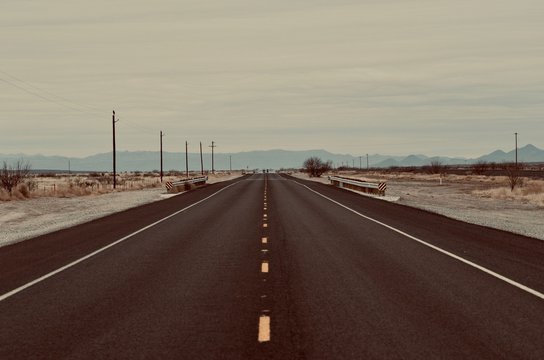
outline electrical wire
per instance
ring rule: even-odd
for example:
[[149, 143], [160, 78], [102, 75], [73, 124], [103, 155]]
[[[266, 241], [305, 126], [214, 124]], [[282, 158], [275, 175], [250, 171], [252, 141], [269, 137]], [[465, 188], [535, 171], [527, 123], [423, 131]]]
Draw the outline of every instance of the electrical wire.
[[[0, 69], [0, 74], [4, 75], [0, 80], [1, 81], [22, 91], [28, 94], [46, 101], [71, 110], [89, 115], [89, 114], [94, 116], [98, 115], [103, 117], [105, 113], [96, 107], [75, 102], [44, 89], [36, 86], [5, 71]], [[143, 132], [147, 133], [154, 132], [157, 130], [149, 127], [143, 126], [133, 122], [127, 122], [124, 117], [120, 124], [120, 125], [128, 127], [139, 132]]]
[[[53, 93], [45, 89], [36, 86], [26, 81], [4, 71], [0, 69], [0, 73], [4, 74], [4, 75], [9, 77], [13, 80], [17, 81], [31, 88], [40, 92], [45, 93], [61, 101], [66, 102], [81, 108], [86, 108], [86, 110], [95, 111], [101, 111], [98, 108], [88, 105], [75, 102], [59, 95]], [[21, 87], [11, 83], [9, 84], [19, 87], [21, 90]], [[43, 99], [45, 96], [38, 95]], [[35, 93], [29, 92], [30, 93], [35, 95]], [[28, 92], [25, 88], [24, 91]], [[51, 100], [55, 101], [54, 99]]]

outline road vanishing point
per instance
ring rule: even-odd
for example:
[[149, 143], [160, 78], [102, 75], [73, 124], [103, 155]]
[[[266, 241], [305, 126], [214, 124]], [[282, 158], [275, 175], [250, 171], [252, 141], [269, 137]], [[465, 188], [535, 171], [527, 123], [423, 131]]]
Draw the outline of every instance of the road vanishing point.
[[227, 182], [210, 185], [168, 199], [117, 213], [94, 221], [0, 248], [0, 359], [489, 359], [544, 359], [544, 241], [457, 221], [424, 211], [365, 197], [342, 189], [277, 174], [253, 174]]

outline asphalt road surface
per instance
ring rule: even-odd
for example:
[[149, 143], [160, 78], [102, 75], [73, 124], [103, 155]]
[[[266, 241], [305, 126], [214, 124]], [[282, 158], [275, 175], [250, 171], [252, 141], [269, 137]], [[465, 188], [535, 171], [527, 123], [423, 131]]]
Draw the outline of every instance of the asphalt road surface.
[[275, 174], [259, 174], [203, 188], [0, 249], [0, 359], [462, 359], [544, 359], [544, 242], [453, 220], [438, 215], [361, 196], [348, 191]]

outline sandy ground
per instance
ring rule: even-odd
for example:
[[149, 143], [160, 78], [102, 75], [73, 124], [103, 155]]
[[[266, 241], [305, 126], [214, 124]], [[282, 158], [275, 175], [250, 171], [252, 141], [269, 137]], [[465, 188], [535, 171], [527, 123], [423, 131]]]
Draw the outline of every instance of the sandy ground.
[[[522, 200], [502, 199], [490, 198], [477, 195], [481, 191], [502, 186], [501, 179], [496, 180], [500, 183], [476, 177], [468, 180], [464, 177], [450, 176], [443, 178], [440, 185], [440, 176], [415, 176], [411, 177], [391, 176], [387, 178], [368, 176], [364, 179], [379, 181], [387, 180], [387, 188], [385, 200], [391, 201], [437, 213], [466, 222], [503, 230], [544, 240], [544, 206], [528, 203]], [[324, 183], [330, 183], [326, 176], [309, 179], [306, 174], [294, 174], [294, 176]], [[363, 178], [359, 175], [348, 174], [344, 175], [356, 178]]]
[[[171, 194], [166, 194], [165, 187], [138, 190], [117, 192], [99, 195], [92, 195], [67, 198], [43, 197], [26, 200], [0, 202], [0, 246], [6, 245], [72, 226], [137, 206], [171, 197]], [[207, 183], [211, 183], [230, 180], [242, 175], [236, 174], [225, 175], [210, 175]]]
[[[414, 177], [390, 176], [386, 179], [377, 176], [364, 178], [368, 180], [387, 180], [388, 184], [386, 200], [434, 212], [463, 221], [504, 230], [544, 240], [544, 206], [533, 204], [518, 200], [489, 198], [476, 195], [479, 191], [495, 187], [497, 184], [487, 180], [456, 177], [446, 177], [440, 185], [440, 179], [432, 176]], [[39, 198], [28, 200], [0, 202], [0, 246], [5, 245], [71, 226], [143, 204], [167, 198], [164, 187], [132, 191], [117, 192], [101, 195], [93, 195], [69, 198]], [[228, 180], [241, 176], [239, 174], [211, 177], [209, 183]], [[329, 184], [326, 177], [310, 179]], [[293, 174], [297, 177], [308, 179], [306, 174]], [[362, 177], [355, 174], [342, 174], [352, 177]]]

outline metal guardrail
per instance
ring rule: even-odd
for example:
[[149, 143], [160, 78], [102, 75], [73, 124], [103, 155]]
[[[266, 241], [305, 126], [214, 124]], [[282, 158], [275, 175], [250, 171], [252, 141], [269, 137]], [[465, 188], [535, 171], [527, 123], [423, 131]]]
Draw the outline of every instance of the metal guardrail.
[[171, 182], [166, 182], [165, 185], [167, 191], [171, 191], [174, 188], [178, 186], [184, 186], [187, 184], [191, 184], [200, 185], [204, 184], [208, 180], [208, 176], [200, 176], [202, 177], [197, 177], [193, 178], [180, 180]]
[[348, 178], [336, 176], [329, 176], [328, 178], [332, 184], [339, 187], [344, 188], [360, 191], [367, 193], [372, 193], [381, 195], [385, 195], [385, 191], [388, 185], [385, 182], [377, 183], [368, 182], [357, 179]]

